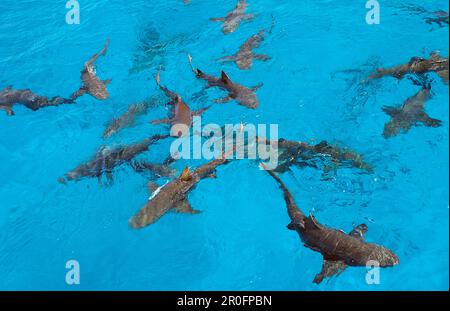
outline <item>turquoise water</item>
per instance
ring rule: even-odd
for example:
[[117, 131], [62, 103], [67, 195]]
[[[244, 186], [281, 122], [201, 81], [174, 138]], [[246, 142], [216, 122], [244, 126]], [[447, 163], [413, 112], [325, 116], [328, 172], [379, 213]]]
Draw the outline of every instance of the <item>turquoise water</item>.
[[[192, 0], [188, 6], [181, 0], [81, 1], [81, 25], [66, 25], [65, 1], [1, 0], [0, 5], [0, 87], [29, 88], [40, 94], [68, 96], [80, 86], [80, 71], [85, 61], [101, 48], [107, 36], [111, 41], [108, 53], [97, 62], [97, 73], [103, 79], [112, 78], [109, 100], [100, 102], [89, 96], [80, 97], [76, 104], [33, 111], [15, 105], [16, 116], [8, 117], [0, 110], [0, 289], [123, 290], [448, 290], [449, 278], [448, 112], [449, 88], [433, 75], [433, 96], [426, 106], [427, 114], [444, 122], [440, 128], [415, 127], [409, 133], [387, 140], [381, 135], [388, 116], [381, 111], [381, 106], [399, 104], [418, 90], [409, 80], [383, 79], [364, 88], [357, 83], [376, 67], [405, 63], [413, 56], [428, 56], [429, 52], [439, 50], [443, 56], [448, 56], [448, 29], [426, 24], [423, 19], [426, 15], [400, 7], [404, 3], [423, 6], [430, 11], [449, 10], [447, 1], [390, 1], [381, 3], [381, 25], [365, 24], [365, 1], [301, 1], [249, 0], [248, 12], [258, 14], [254, 20], [243, 24], [235, 33], [224, 37], [219, 24], [208, 19], [223, 16], [234, 7], [235, 1]], [[99, 186], [95, 178], [64, 185], [58, 183], [57, 178], [80, 163], [89, 159], [100, 146], [134, 142], [164, 130], [147, 122], [167, 115], [162, 106], [153, 108], [132, 127], [105, 141], [100, 137], [107, 122], [127, 109], [128, 105], [159, 93], [152, 78], [161, 65], [163, 82], [181, 95], [195, 109], [202, 107], [223, 94], [215, 89], [198, 96], [203, 84], [194, 78], [187, 62], [186, 53], [193, 54], [195, 64], [206, 72], [218, 74], [222, 68], [235, 80], [249, 86], [265, 83], [258, 93], [261, 106], [255, 111], [235, 104], [215, 105], [203, 116], [204, 123], [278, 123], [281, 137], [294, 140], [325, 140], [347, 146], [360, 152], [376, 167], [372, 175], [348, 168], [338, 170], [331, 180], [323, 180], [321, 170], [297, 169], [282, 176], [304, 212], [313, 212], [320, 222], [347, 231], [361, 222], [368, 223], [367, 241], [381, 243], [394, 250], [401, 259], [400, 266], [381, 270], [381, 285], [366, 285], [364, 268], [349, 268], [339, 276], [319, 285], [311, 283], [322, 264], [321, 255], [302, 246], [296, 233], [285, 229], [289, 221], [281, 192], [271, 178], [250, 161], [236, 161], [218, 169], [218, 179], [203, 180], [189, 196], [192, 206], [204, 212], [194, 217], [172, 213], [146, 229], [135, 231], [128, 227], [127, 221], [147, 200], [147, 176], [136, 173], [126, 165], [117, 169], [113, 186]], [[256, 61], [251, 71], [241, 71], [231, 63], [221, 65], [215, 59], [236, 52], [240, 44], [261, 29], [270, 27], [273, 19], [276, 25], [257, 51], [273, 57], [267, 62]], [[71, 259], [79, 260], [81, 270], [80, 285], [67, 286], [65, 263]], [[168, 155], [167, 145], [162, 143], [152, 148], [144, 157], [159, 162]], [[200, 165], [198, 161], [180, 161], [175, 168]]]

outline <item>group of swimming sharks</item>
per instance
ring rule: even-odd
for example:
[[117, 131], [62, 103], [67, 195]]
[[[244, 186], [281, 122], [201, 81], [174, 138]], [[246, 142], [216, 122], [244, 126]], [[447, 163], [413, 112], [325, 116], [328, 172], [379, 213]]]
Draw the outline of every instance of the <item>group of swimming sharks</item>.
[[[274, 170], [266, 170], [282, 189], [290, 221], [287, 228], [297, 232], [304, 246], [323, 255], [322, 271], [314, 278], [314, 283], [321, 283], [324, 279], [337, 275], [350, 266], [365, 266], [370, 261], [377, 261], [380, 267], [389, 267], [399, 264], [399, 259], [394, 252], [381, 245], [367, 242], [364, 236], [368, 229], [367, 225], [361, 223], [348, 233], [320, 224], [312, 214], [308, 216], [297, 206], [293, 196], [279, 176], [295, 167], [310, 167], [323, 170], [325, 172], [345, 166], [371, 173], [373, 169], [372, 165], [366, 163], [361, 155], [350, 149], [323, 141], [316, 144], [280, 139], [276, 143], [278, 144], [279, 164]], [[187, 166], [178, 177], [175, 170], [169, 166], [178, 160], [170, 155], [160, 164], [135, 159], [137, 156], [149, 150], [151, 146], [172, 136], [178, 137], [186, 134], [172, 131], [168, 134], [154, 135], [134, 144], [115, 148], [101, 147], [91, 160], [79, 165], [58, 179], [62, 183], [89, 177], [97, 177], [100, 183], [104, 174], [110, 184], [113, 180], [113, 173], [119, 166], [128, 165], [138, 172], [151, 172], [155, 178], [150, 181], [148, 187], [152, 194], [145, 205], [129, 220], [129, 225], [135, 229], [148, 227], [170, 211], [191, 214], [200, 213], [188, 202], [188, 195], [200, 181], [206, 178], [217, 178], [216, 172], [217, 168], [230, 162], [229, 154], [225, 154], [192, 170]], [[68, 98], [55, 97], [51, 98], [35, 94], [30, 90], [15, 90], [10, 86], [0, 92], [0, 108], [10, 116], [14, 115], [13, 106], [19, 103], [32, 110], [65, 104], [75, 104], [78, 97], [88, 94], [99, 100], [105, 100], [109, 98], [107, 87], [111, 79], [102, 80], [97, 76], [94, 64], [100, 56], [106, 55], [109, 43], [108, 39], [103, 48], [86, 62], [81, 73], [82, 86]], [[405, 132], [419, 123], [432, 127], [441, 126], [441, 121], [429, 117], [424, 111], [425, 103], [431, 96], [431, 88], [429, 83], [425, 83], [417, 94], [410, 98], [400, 107], [384, 107], [383, 110], [392, 118], [385, 126], [383, 134], [386, 138]], [[427, 59], [415, 57], [405, 64], [389, 68], [380, 68], [368, 76], [364, 83], [388, 76], [400, 79], [406, 76], [414, 76], [416, 81], [424, 81], [419, 78], [435, 72], [447, 85], [449, 78], [449, 59], [434, 53]], [[223, 70], [219, 76], [210, 75], [193, 66], [193, 58], [188, 54], [188, 61], [195, 77], [206, 82], [206, 88], [216, 87], [226, 92], [227, 96], [215, 100], [215, 104], [233, 101], [250, 109], [258, 109], [259, 101], [255, 92], [262, 84], [252, 87], [247, 87], [234, 81]], [[167, 118], [151, 121], [152, 124], [165, 124], [172, 127], [181, 124], [190, 128], [194, 117], [208, 111], [212, 106], [193, 111], [179, 94], [169, 89], [161, 83], [161, 71], [156, 74], [156, 85], [168, 99], [167, 105], [171, 108]], [[243, 43], [235, 55], [222, 57], [219, 61], [233, 61], [240, 70], [250, 70], [254, 60], [267, 61], [271, 57], [253, 52], [262, 44], [267, 30], [260, 30]], [[137, 116], [143, 114], [154, 105], [156, 98], [151, 98], [143, 102], [131, 105], [125, 113], [110, 122], [102, 135], [105, 139], [114, 135], [124, 128], [133, 125]], [[254, 19], [256, 15], [246, 13], [248, 5], [247, 0], [239, 0], [235, 8], [224, 17], [210, 19], [216, 22], [222, 22], [222, 31], [226, 36], [237, 30], [242, 22]], [[153, 181], [161, 176], [170, 180], [160, 187]], [[258, 143], [268, 145], [274, 142], [264, 138], [257, 138]]]

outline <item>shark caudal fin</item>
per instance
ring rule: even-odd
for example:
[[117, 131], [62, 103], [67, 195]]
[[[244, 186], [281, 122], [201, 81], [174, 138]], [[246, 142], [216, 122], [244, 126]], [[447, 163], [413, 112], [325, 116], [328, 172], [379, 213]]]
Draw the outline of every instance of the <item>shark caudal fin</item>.
[[291, 219], [291, 223], [286, 227], [291, 230], [295, 230], [299, 228], [305, 228], [305, 221], [306, 217], [303, 213], [297, 206], [291, 194], [285, 185], [277, 175], [272, 171], [267, 168], [267, 166], [260, 162], [260, 168], [266, 170], [268, 174], [272, 176], [277, 182], [280, 186], [284, 193], [285, 201], [287, 205], [288, 213]]

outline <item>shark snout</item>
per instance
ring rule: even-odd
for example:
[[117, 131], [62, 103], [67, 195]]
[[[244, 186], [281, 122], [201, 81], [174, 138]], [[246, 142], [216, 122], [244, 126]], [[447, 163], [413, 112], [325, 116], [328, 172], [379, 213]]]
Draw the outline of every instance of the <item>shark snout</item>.
[[377, 261], [381, 267], [388, 267], [398, 265], [400, 262], [399, 257], [392, 251], [384, 247], [380, 247], [377, 252], [377, 257], [376, 255], [375, 261]]

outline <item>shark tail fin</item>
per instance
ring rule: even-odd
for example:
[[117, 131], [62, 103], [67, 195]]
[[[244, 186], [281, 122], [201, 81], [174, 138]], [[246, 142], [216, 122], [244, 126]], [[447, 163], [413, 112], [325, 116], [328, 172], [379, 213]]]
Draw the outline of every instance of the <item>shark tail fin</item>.
[[269, 170], [265, 164], [260, 163], [260, 167], [268, 172], [268, 174], [272, 176], [277, 182], [280, 186], [284, 193], [284, 197], [288, 208], [288, 213], [291, 219], [291, 223], [286, 227], [291, 230], [295, 230], [300, 227], [301, 228], [305, 227], [304, 221], [306, 217], [305, 216], [295, 203], [293, 198], [290, 192], [285, 185], [281, 180], [273, 171]]

